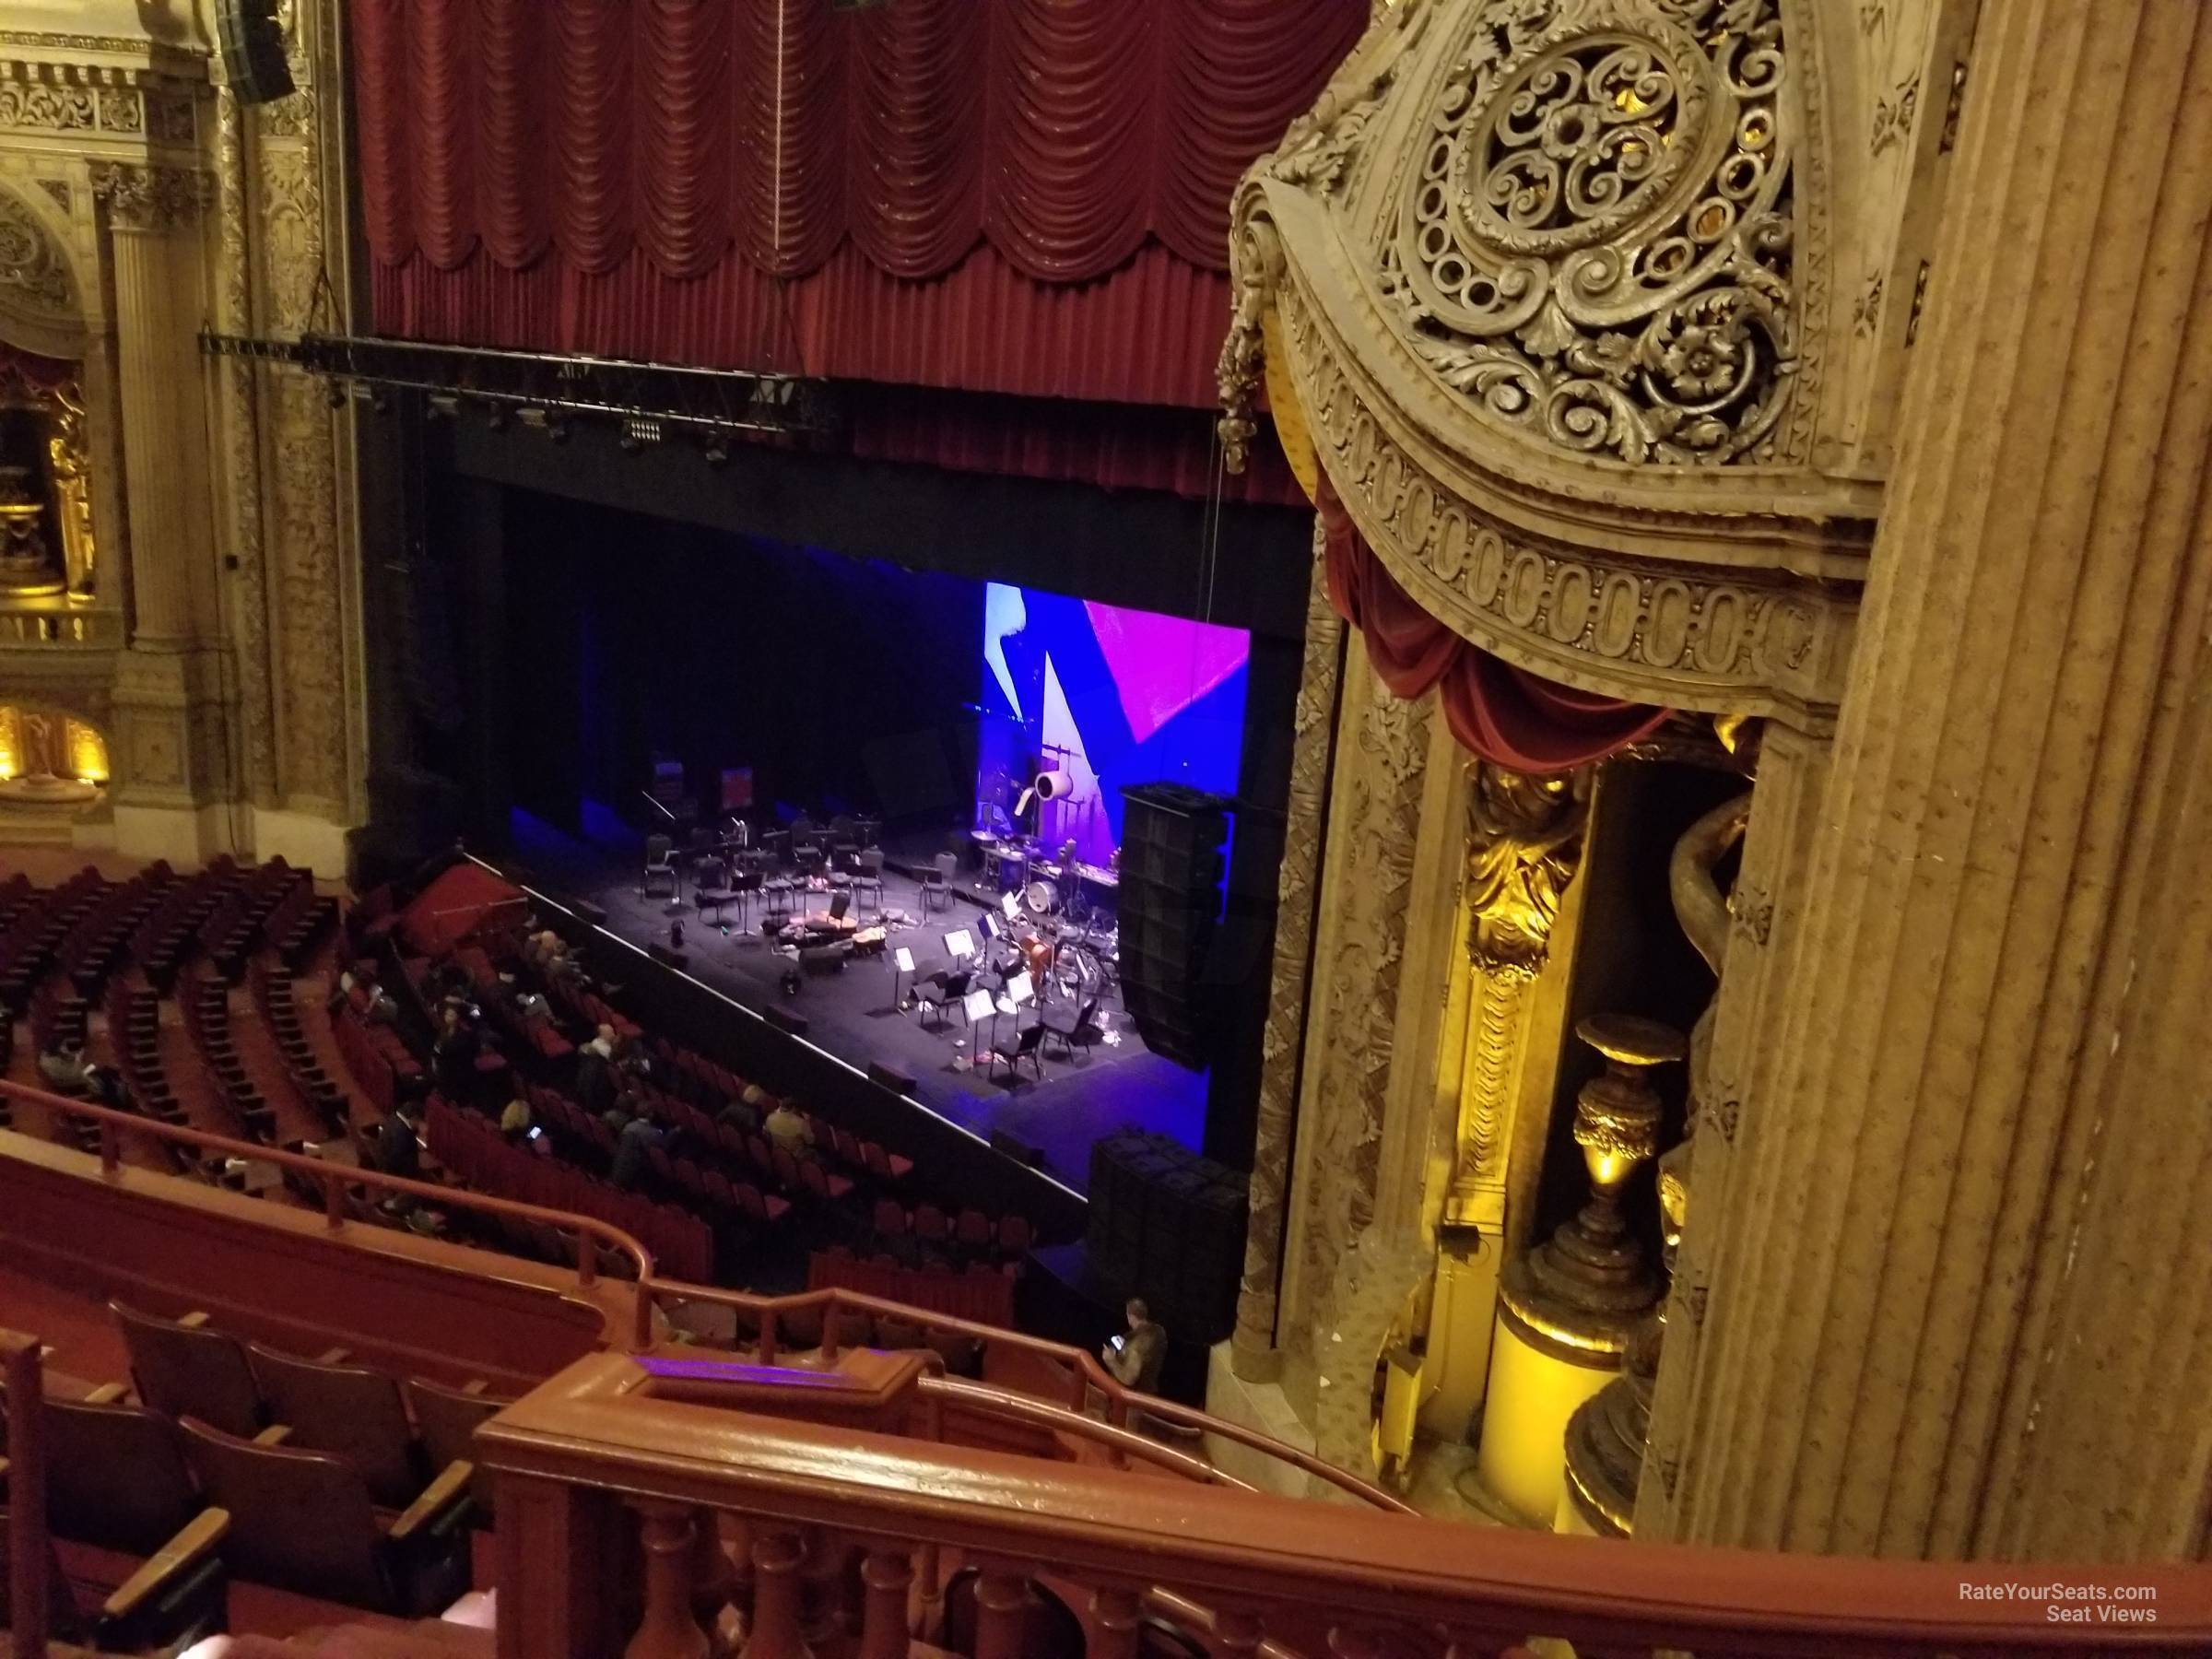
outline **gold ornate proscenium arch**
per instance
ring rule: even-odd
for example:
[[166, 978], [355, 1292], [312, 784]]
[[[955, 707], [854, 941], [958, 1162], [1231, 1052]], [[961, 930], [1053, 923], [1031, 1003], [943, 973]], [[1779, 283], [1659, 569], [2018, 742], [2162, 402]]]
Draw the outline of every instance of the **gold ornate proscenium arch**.
[[[1810, 0], [1401, 0], [1384, 8], [1317, 104], [1240, 186], [1231, 242], [1237, 309], [1221, 360], [1224, 441], [1233, 463], [1258, 433], [1253, 411], [1264, 380], [1280, 438], [1311, 488], [1324, 477], [1383, 571], [1439, 623], [1512, 666], [1589, 694], [1779, 727], [1779, 802], [1796, 800], [1791, 759], [1834, 731], [1880, 489], [1859, 454], [1868, 419], [1866, 352], [1831, 300], [1830, 226], [1867, 215], [1853, 167], [1836, 168], [1824, 83], [1865, 77]], [[1388, 715], [1356, 629], [1341, 651], [1311, 653], [1304, 703], [1335, 708], [1326, 783], [1294, 803], [1263, 1097], [1263, 1125], [1235, 1368], [1248, 1384], [1277, 1375], [1330, 1457], [1365, 1456], [1377, 1307], [1404, 1308], [1449, 1229], [1491, 1241], [1455, 1292], [1440, 1271], [1428, 1316], [1431, 1364], [1448, 1295], [1493, 1296], [1509, 1190], [1504, 1171], [1515, 1103], [1544, 1095], [1531, 1043], [1556, 1044], [1559, 993], [1534, 999], [1560, 907], [1583, 854], [1582, 783], [1542, 782], [1465, 762], [1423, 702]], [[1480, 1397], [1483, 1355], [1443, 1390], [1463, 1409]]]
[[1441, 622], [1512, 665], [1587, 691], [1664, 706], [1777, 714], [1816, 730], [1833, 724], [1876, 500], [1871, 488], [1816, 471], [1825, 300], [1819, 166], [1801, 135], [1817, 91], [1811, 54], [1795, 53], [1789, 0], [1409, 0], [1382, 16], [1309, 116], [1240, 188], [1232, 245], [1240, 303], [1221, 369], [1231, 458], [1247, 441], [1265, 341], [1270, 389], [1293, 391], [1322, 467], [1389, 574]]

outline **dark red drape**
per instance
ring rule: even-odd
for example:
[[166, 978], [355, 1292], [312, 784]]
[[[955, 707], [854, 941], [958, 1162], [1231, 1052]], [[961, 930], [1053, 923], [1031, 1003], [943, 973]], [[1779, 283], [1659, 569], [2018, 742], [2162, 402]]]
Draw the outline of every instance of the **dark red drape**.
[[1324, 475], [1319, 504], [1326, 537], [1327, 576], [1332, 605], [1347, 623], [1360, 630], [1371, 665], [1393, 694], [1412, 700], [1436, 688], [1451, 731], [1462, 746], [1490, 762], [1528, 774], [1556, 773], [1605, 758], [1658, 728], [1670, 711], [1583, 692], [1512, 666], [1472, 644], [1434, 618], [1399, 586], [1368, 546]]
[[1312, 100], [1365, 25], [1367, 0], [909, 0], [849, 13], [824, 0], [355, 0], [352, 16], [360, 184], [380, 330], [421, 337], [737, 366], [779, 365], [809, 372], [1010, 393], [1205, 406], [1225, 309], [1228, 200], [1237, 176]]

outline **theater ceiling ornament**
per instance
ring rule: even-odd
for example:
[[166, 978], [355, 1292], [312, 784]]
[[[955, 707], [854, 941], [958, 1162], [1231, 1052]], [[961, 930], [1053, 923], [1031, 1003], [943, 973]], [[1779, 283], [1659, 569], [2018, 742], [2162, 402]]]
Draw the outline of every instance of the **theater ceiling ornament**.
[[1430, 617], [1504, 664], [1588, 696], [1676, 708], [1783, 715], [1812, 730], [1833, 726], [1879, 490], [1819, 470], [1830, 190], [1818, 148], [1818, 53], [1798, 47], [1806, 9], [1794, 0], [1406, 0], [1383, 13], [1323, 97], [1239, 187], [1232, 234], [1235, 326], [1220, 363], [1226, 446], [1241, 461], [1263, 373], [1277, 405], [1294, 395], [1321, 471], [1382, 571]]

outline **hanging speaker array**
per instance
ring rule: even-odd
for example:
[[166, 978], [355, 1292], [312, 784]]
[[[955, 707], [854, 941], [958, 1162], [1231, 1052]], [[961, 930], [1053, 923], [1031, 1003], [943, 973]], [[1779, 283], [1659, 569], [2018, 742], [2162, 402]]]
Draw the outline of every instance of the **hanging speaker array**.
[[241, 104], [263, 104], [290, 95], [295, 89], [275, 0], [217, 0], [218, 42], [229, 88]]

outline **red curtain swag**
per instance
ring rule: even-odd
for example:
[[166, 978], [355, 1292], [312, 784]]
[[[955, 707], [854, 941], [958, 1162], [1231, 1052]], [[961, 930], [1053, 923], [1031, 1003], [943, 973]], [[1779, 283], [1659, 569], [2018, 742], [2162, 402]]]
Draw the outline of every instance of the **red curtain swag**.
[[[1239, 175], [1310, 104], [1366, 24], [1368, 0], [911, 0], [853, 13], [823, 0], [359, 0], [351, 6], [360, 183], [381, 329], [453, 339], [740, 366], [762, 362], [761, 337], [793, 334], [772, 279], [792, 281], [807, 372], [1029, 394], [1203, 405], [1224, 314], [1229, 196]], [[1141, 326], [1113, 330], [1089, 312], [1094, 297], [1124, 312], [1141, 302]], [[1151, 255], [1139, 293], [1119, 278]]]
[[1436, 688], [1450, 729], [1462, 746], [1486, 760], [1527, 774], [1551, 774], [1599, 760], [1648, 735], [1665, 722], [1670, 711], [1583, 692], [1512, 666], [1472, 644], [1435, 618], [1404, 591], [1371, 552], [1324, 474], [1319, 502], [1326, 541], [1327, 581], [1332, 606], [1349, 625], [1360, 630], [1370, 662], [1387, 688], [1399, 698], [1415, 699]]

